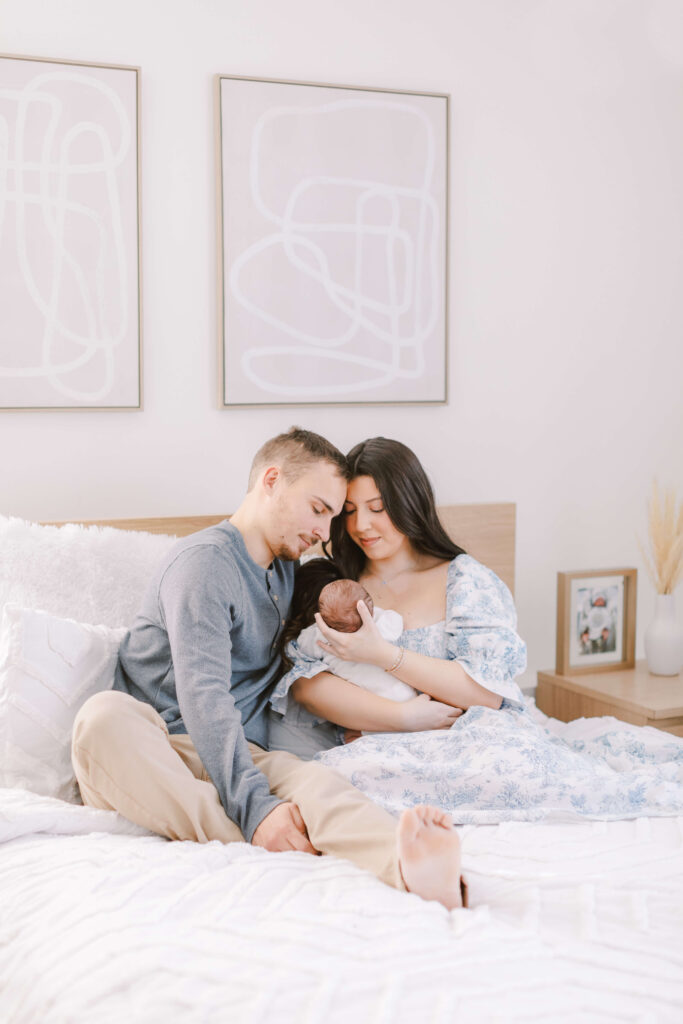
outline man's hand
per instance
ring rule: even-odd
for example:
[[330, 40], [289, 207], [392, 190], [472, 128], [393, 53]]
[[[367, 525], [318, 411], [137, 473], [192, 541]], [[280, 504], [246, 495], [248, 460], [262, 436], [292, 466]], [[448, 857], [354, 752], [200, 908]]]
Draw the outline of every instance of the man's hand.
[[252, 838], [252, 845], [258, 846], [272, 852], [283, 852], [295, 850], [319, 856], [319, 852], [314, 848], [310, 842], [305, 824], [297, 805], [291, 802], [284, 802], [275, 807], [261, 822], [255, 831]]

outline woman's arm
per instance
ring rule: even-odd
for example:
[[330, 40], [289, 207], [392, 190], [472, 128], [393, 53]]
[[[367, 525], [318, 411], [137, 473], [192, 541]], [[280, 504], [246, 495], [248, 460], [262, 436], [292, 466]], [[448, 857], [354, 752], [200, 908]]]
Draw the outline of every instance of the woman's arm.
[[424, 694], [403, 702], [396, 702], [367, 691], [356, 685], [330, 673], [324, 672], [310, 678], [300, 678], [292, 684], [291, 691], [297, 701], [313, 714], [323, 717], [345, 728], [373, 732], [405, 732], [449, 728], [461, 713], [461, 709], [429, 698]]
[[[502, 697], [474, 681], [458, 662], [424, 655], [404, 649], [402, 659], [392, 675], [437, 701], [462, 709], [476, 705], [498, 709], [502, 702]], [[356, 633], [341, 633], [328, 628], [320, 616], [315, 616], [318, 626], [325, 639], [325, 649], [339, 658], [373, 664], [388, 671], [396, 662], [400, 652], [399, 648], [382, 637], [364, 603], [359, 601], [358, 609], [364, 624]]]
[[[398, 667], [392, 674], [397, 678], [439, 701], [456, 706], [465, 710], [471, 706], [482, 706], [496, 709], [500, 708], [503, 698], [475, 682], [458, 662], [423, 655], [404, 649], [402, 659]], [[399, 648], [389, 644], [394, 663], [399, 655]], [[390, 667], [385, 663], [384, 668]]]

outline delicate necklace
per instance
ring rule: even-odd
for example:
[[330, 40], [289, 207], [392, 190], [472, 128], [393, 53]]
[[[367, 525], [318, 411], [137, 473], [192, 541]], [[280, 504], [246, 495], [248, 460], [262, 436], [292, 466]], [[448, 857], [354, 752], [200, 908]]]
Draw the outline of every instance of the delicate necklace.
[[392, 576], [388, 579], [385, 578], [378, 574], [370, 573], [371, 578], [376, 579], [384, 586], [388, 586], [396, 579], [405, 572], [414, 571], [416, 570], [413, 568], [411, 569], [405, 568], [398, 571]]

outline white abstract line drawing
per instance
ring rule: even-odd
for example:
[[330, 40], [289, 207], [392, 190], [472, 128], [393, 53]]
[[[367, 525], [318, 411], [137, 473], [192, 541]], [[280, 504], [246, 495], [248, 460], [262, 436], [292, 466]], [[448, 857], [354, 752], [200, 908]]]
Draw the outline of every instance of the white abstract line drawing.
[[[437, 149], [433, 122], [419, 105], [407, 99], [360, 97], [304, 105], [272, 104], [255, 119], [251, 132], [246, 187], [253, 210], [249, 240], [225, 263], [228, 300], [250, 314], [254, 327], [240, 345], [239, 366], [244, 379], [265, 395], [306, 401], [382, 394], [381, 390], [402, 381], [424, 381], [426, 371], [425, 347], [434, 346], [444, 302], [442, 212], [435, 196]], [[353, 157], [360, 174], [339, 174], [338, 156], [328, 144], [357, 114], [393, 133], [404, 148], [411, 145], [416, 153], [414, 181], [406, 182], [388, 154], [381, 167], [369, 156], [364, 174], [362, 152]], [[264, 180], [273, 174], [274, 140], [288, 135], [315, 139], [316, 155], [309, 167], [305, 158], [288, 169], [288, 177], [281, 184], [277, 203], [267, 197]], [[278, 266], [306, 300], [307, 288], [315, 289], [318, 314], [312, 329], [301, 324], [298, 310], [287, 308], [269, 288], [254, 289], [253, 282], [270, 266]], [[347, 255], [343, 264], [338, 258], [341, 245]]]
[[94, 73], [67, 67], [32, 75], [19, 86], [0, 88], [0, 252], [4, 253], [5, 266], [13, 260], [18, 271], [10, 305], [19, 305], [0, 345], [0, 391], [11, 395], [9, 382], [33, 381], [43, 388], [35, 405], [106, 403], [117, 381], [119, 349], [134, 335], [135, 359], [138, 345], [136, 315], [137, 297], [130, 294], [131, 271], [137, 276], [137, 267], [130, 267], [130, 239], [126, 245], [120, 169], [130, 164], [136, 178], [135, 125], [115, 89]]

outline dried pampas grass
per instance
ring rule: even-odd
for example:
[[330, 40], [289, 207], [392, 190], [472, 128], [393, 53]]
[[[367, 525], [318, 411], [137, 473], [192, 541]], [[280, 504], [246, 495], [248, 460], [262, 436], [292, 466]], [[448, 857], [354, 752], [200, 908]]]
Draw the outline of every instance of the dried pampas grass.
[[645, 561], [646, 568], [658, 594], [671, 594], [683, 576], [683, 501], [676, 512], [676, 500], [673, 490], [665, 490], [661, 495], [656, 479], [653, 483], [652, 493], [648, 507], [648, 533], [650, 550], [646, 551], [639, 541], [639, 545]]

